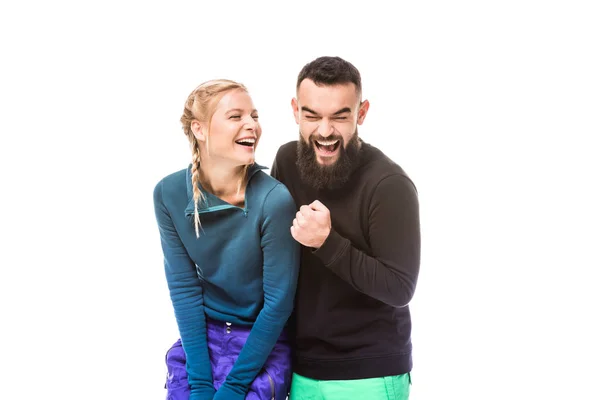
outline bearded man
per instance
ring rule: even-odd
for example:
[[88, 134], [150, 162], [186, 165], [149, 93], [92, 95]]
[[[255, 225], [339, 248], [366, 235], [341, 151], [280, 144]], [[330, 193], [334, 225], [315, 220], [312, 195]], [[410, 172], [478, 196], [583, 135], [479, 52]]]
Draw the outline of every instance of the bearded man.
[[299, 139], [279, 147], [271, 172], [272, 176], [286, 185], [299, 208], [291, 229], [292, 236], [302, 245], [302, 257], [296, 296], [295, 309], [290, 323], [294, 353], [294, 370], [290, 399], [359, 400], [408, 399], [411, 383], [412, 355], [410, 303], [415, 291], [420, 265], [420, 229], [419, 206], [415, 185], [403, 169], [377, 148], [361, 140], [358, 135], [358, 125], [362, 124], [369, 109], [369, 100], [362, 100], [361, 74], [351, 63], [338, 57], [320, 57], [304, 66], [297, 79], [296, 98], [292, 99], [293, 114], [300, 129]]

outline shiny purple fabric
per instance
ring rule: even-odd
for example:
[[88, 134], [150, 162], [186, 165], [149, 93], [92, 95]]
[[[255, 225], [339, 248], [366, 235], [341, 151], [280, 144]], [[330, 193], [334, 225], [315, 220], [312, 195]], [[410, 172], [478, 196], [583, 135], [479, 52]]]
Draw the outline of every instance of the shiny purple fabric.
[[[285, 400], [288, 394], [291, 381], [291, 350], [285, 329], [278, 339], [264, 366], [252, 383], [246, 396], [246, 400]], [[224, 383], [249, 335], [251, 327], [245, 327], [207, 319], [207, 335], [208, 347], [212, 370], [214, 386], [216, 390]], [[166, 361], [168, 373], [166, 386], [167, 390], [167, 400], [188, 400], [190, 393], [185, 366], [186, 360], [181, 341], [177, 341], [167, 352]]]

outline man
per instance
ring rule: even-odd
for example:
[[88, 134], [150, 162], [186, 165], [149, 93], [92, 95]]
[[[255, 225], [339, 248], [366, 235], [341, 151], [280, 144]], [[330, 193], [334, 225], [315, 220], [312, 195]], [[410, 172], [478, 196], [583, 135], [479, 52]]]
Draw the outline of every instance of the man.
[[278, 150], [271, 174], [288, 187], [299, 209], [291, 229], [292, 236], [303, 245], [294, 319], [295, 339], [294, 372], [290, 399], [359, 400], [408, 399], [412, 366], [411, 319], [408, 305], [414, 293], [420, 265], [420, 232], [419, 209], [416, 188], [405, 172], [378, 149], [362, 141], [358, 136], [357, 126], [362, 124], [369, 109], [369, 101], [361, 101], [362, 93], [360, 73], [352, 64], [338, 57], [321, 57], [305, 65], [297, 79], [297, 97], [292, 100], [293, 113], [301, 131], [299, 140], [285, 144]]

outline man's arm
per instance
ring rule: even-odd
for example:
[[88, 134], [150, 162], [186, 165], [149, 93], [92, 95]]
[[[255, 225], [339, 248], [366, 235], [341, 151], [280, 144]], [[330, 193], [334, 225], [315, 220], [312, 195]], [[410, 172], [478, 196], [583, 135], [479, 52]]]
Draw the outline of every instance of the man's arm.
[[277, 152], [270, 171], [270, 175], [274, 178], [281, 182], [281, 180], [279, 168], [278, 163], [279, 165], [278, 159], [280, 156], [281, 151], [281, 147], [280, 147]]
[[414, 294], [420, 266], [420, 226], [418, 198], [413, 184], [407, 177], [400, 175], [393, 175], [383, 179], [376, 188], [369, 205], [368, 232], [372, 255], [369, 255], [353, 246], [349, 240], [343, 237], [332, 227], [325, 241], [314, 253], [331, 270], [359, 291], [392, 306], [400, 307], [408, 304]]

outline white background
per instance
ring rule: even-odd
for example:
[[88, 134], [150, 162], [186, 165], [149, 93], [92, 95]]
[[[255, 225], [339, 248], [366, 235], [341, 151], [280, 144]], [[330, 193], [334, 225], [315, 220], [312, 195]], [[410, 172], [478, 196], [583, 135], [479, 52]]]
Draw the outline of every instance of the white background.
[[340, 55], [362, 71], [364, 96], [372, 105], [360, 134], [364, 140], [380, 147], [409, 173], [419, 189], [422, 224], [422, 270], [412, 307], [414, 354], [412, 399], [599, 399], [598, 259], [599, 224], [598, 149], [600, 98], [600, 15], [594, 1], [439, 1], [399, 2], [394, 9], [377, 1], [319, 1], [279, 2], [99, 2], [31, 1], [0, 5], [0, 85], [1, 261], [0, 399], [164, 399], [164, 352], [178, 336], [163, 273], [162, 258], [152, 204], [152, 190], [158, 179], [189, 164], [189, 149], [178, 120], [188, 93], [202, 81], [224, 76], [247, 84], [260, 114], [263, 131], [257, 162], [270, 167], [278, 146], [298, 136], [290, 105], [297, 75], [304, 64], [321, 55]]

